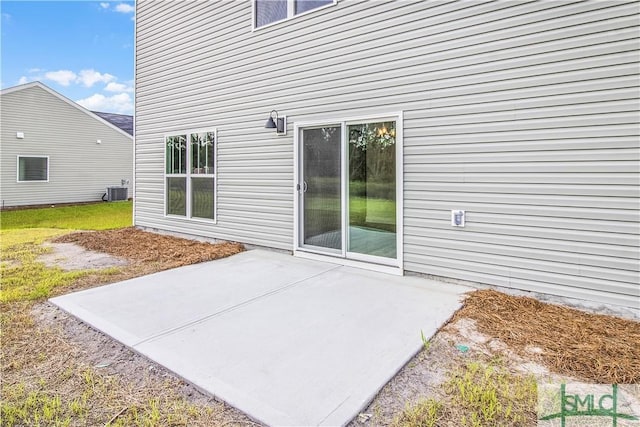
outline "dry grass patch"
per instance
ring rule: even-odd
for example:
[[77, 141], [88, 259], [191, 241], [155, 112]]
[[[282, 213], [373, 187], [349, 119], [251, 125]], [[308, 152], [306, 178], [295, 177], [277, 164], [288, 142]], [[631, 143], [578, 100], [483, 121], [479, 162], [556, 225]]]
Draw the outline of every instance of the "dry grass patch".
[[417, 403], [407, 405], [404, 410], [396, 418], [393, 423], [393, 427], [435, 427], [442, 424], [445, 414], [444, 415], [445, 408], [442, 403], [432, 398], [423, 398], [416, 402]]
[[456, 313], [454, 319], [469, 318], [475, 320], [478, 329], [481, 333], [498, 339], [507, 344], [509, 348], [525, 359], [532, 359], [531, 347], [540, 349], [539, 360], [553, 372], [597, 383], [607, 383], [629, 384], [640, 382], [640, 323], [620, 318], [589, 313], [567, 307], [540, 302], [533, 298], [512, 296], [492, 290], [480, 290], [469, 294], [462, 309]]
[[2, 374], [0, 413], [0, 426], [180, 426], [255, 425], [252, 421], [236, 410], [203, 395], [161, 368], [74, 319], [65, 315], [42, 300], [53, 295], [118, 281], [180, 266], [229, 256], [244, 250], [241, 245], [233, 243], [209, 244], [130, 229], [84, 232], [58, 237], [61, 241], [76, 243], [86, 248], [107, 253], [132, 260], [127, 267], [64, 273], [59, 267], [48, 267], [37, 260], [37, 256], [47, 250], [40, 243], [65, 231], [55, 230], [2, 230], [2, 272], [3, 286], [0, 301], [1, 359]]
[[[70, 341], [59, 324], [50, 326], [33, 317], [33, 303], [21, 302], [2, 305], [1, 323], [3, 334], [2, 398], [0, 426], [85, 426], [89, 425], [130, 426], [206, 426], [226, 424], [247, 425], [251, 422], [224, 404], [210, 400], [203, 402], [192, 402], [180, 391], [185, 387], [181, 381], [147, 363], [138, 363], [137, 370], [129, 375], [116, 373], [95, 363], [95, 354], [88, 354], [84, 347]], [[128, 359], [136, 356], [126, 351], [124, 364], [135, 364]]]
[[394, 427], [418, 427], [450, 426], [460, 427], [469, 426], [473, 427], [488, 426], [531, 426], [536, 424], [536, 410], [537, 394], [536, 379], [531, 375], [524, 376], [510, 372], [500, 360], [468, 361], [449, 372], [448, 378], [442, 386], [445, 395], [442, 399], [424, 398], [411, 405], [407, 405], [404, 410], [393, 422]]

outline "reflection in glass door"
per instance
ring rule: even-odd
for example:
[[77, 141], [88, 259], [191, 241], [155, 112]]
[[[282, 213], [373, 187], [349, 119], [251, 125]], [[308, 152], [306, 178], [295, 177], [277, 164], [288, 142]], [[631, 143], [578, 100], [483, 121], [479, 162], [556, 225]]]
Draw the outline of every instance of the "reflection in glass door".
[[305, 245], [342, 251], [341, 175], [341, 126], [330, 126], [318, 128], [303, 129], [301, 133], [302, 141], [302, 181], [301, 185], [302, 199], [302, 243]]
[[396, 245], [396, 132], [395, 121], [347, 125], [348, 145], [348, 229], [347, 252], [362, 254], [395, 259], [397, 250]]
[[398, 257], [397, 213], [396, 120], [380, 120], [367, 122], [344, 122], [340, 125], [332, 126], [302, 128], [300, 132], [299, 159], [300, 176], [299, 191], [300, 226], [299, 245], [306, 249], [355, 259], [383, 264], [395, 264]]

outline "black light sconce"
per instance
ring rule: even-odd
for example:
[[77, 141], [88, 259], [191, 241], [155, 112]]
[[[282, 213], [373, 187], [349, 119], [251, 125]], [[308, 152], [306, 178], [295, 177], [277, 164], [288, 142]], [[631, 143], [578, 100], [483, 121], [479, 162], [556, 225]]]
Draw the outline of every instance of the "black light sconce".
[[[265, 128], [270, 129], [276, 129], [276, 133], [279, 135], [286, 135], [287, 121], [285, 116], [279, 118], [276, 110], [272, 110], [268, 119], [265, 125]], [[273, 116], [275, 112], [275, 122]]]

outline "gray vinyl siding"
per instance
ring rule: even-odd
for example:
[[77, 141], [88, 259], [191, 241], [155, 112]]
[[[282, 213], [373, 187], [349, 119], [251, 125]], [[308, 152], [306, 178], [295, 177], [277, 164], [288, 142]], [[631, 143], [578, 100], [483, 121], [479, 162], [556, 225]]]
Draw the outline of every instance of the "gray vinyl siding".
[[[84, 112], [38, 86], [34, 86], [1, 94], [0, 172], [0, 198], [3, 207], [95, 201], [101, 200], [107, 186], [120, 186], [122, 178], [133, 182], [133, 142], [132, 138], [106, 124], [98, 118]], [[49, 182], [17, 182], [17, 156], [32, 156], [49, 156]], [[24, 132], [24, 139], [16, 139], [17, 131]], [[101, 144], [95, 143], [100, 138]]]
[[[136, 139], [136, 225], [286, 249], [293, 248], [293, 124], [297, 122], [359, 116], [382, 116], [403, 110], [404, 131], [404, 267], [406, 271], [630, 306], [639, 306], [640, 161], [638, 130], [638, 3], [622, 1], [544, 2], [340, 1], [333, 6], [252, 32], [251, 1], [189, 2], [137, 1]], [[218, 222], [214, 225], [164, 217], [163, 135], [173, 131], [209, 127], [218, 129]], [[263, 126], [272, 108], [289, 117], [288, 135], [280, 137]], [[467, 210], [467, 226], [462, 229], [450, 227], [450, 209]]]

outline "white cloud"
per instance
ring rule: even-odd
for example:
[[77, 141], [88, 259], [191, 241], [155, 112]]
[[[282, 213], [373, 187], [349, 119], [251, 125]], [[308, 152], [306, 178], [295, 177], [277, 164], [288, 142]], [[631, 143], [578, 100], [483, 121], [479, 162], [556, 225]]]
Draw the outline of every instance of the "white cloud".
[[121, 3], [115, 6], [115, 11], [123, 13], [132, 13], [135, 11], [135, 7], [132, 5], [125, 3]]
[[103, 9], [108, 9], [109, 7], [109, 3], [107, 2], [101, 2], [100, 5]]
[[77, 79], [78, 82], [83, 84], [87, 87], [91, 87], [98, 82], [108, 83], [115, 80], [115, 76], [105, 73], [103, 74], [99, 72], [92, 69], [86, 70], [81, 70]]
[[1, 15], [3, 20], [10, 21], [12, 17], [10, 14], [6, 13], [2, 13]]
[[25, 76], [21, 76], [18, 82], [18, 85], [26, 84], [26, 83], [30, 82], [30, 79]]
[[122, 83], [111, 82], [107, 84], [107, 85], [104, 89], [105, 91], [112, 92], [122, 92], [133, 93], [134, 90], [133, 87], [127, 85]]
[[132, 82], [118, 83], [114, 83], [117, 79], [116, 76], [106, 73], [102, 73], [93, 69], [84, 69], [76, 73], [70, 70], [61, 70], [44, 72], [42, 68], [32, 68], [27, 70], [27, 75], [20, 78], [19, 84], [30, 81], [43, 80], [53, 81], [63, 86], [68, 86], [72, 84], [80, 84], [88, 88], [92, 87], [97, 83], [102, 83], [107, 84], [106, 90], [110, 92], [118, 92], [133, 93]]
[[78, 76], [73, 72], [69, 70], [60, 70], [56, 71], [50, 72], [45, 73], [44, 78], [55, 82], [63, 86], [67, 86], [71, 83], [77, 80]]
[[87, 98], [82, 99], [75, 101], [80, 105], [90, 110], [126, 114], [133, 114], [133, 102], [131, 96], [125, 92], [111, 96], [107, 97], [101, 94], [94, 94]]

